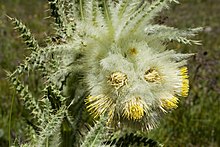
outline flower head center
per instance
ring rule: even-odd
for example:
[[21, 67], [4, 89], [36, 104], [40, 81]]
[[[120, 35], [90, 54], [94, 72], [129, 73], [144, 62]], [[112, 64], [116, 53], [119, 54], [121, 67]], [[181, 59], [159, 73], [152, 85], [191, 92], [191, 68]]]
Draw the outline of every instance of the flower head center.
[[133, 104], [135, 105], [131, 105], [129, 108], [130, 114], [131, 119], [137, 120], [141, 118], [142, 118], [143, 114], [144, 116], [144, 111], [142, 106], [137, 104]]
[[109, 77], [107, 82], [111, 85], [117, 90], [122, 87], [122, 86], [127, 85], [127, 75], [123, 73], [119, 72], [116, 72], [112, 73]]
[[141, 101], [139, 97], [137, 98], [136, 98], [127, 102], [126, 103], [123, 109], [123, 116], [128, 119], [135, 120], [139, 120], [144, 116], [144, 112], [143, 103], [142, 105]]
[[156, 69], [152, 68], [151, 68], [145, 72], [144, 77], [147, 82], [157, 82], [161, 81], [161, 77], [159, 73]]
[[138, 53], [137, 49], [136, 48], [132, 48], [129, 50], [131, 55], [137, 55]]

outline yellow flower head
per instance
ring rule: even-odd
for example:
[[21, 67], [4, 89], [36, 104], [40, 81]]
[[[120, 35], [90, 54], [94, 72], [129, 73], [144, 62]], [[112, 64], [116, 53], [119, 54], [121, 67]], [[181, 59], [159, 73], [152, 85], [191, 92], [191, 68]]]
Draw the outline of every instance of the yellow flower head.
[[134, 98], [126, 102], [124, 107], [123, 110], [123, 117], [127, 118], [128, 119], [134, 120], [138, 120], [142, 118], [144, 115], [144, 106], [141, 102], [140, 98], [138, 97], [136, 98]]
[[107, 110], [108, 110], [108, 108], [112, 106], [113, 103], [111, 98], [108, 97], [104, 95], [99, 95], [97, 96], [88, 96], [85, 100], [86, 105], [87, 103], [87, 110], [92, 114], [94, 118], [96, 118], [100, 116], [102, 114]]
[[174, 96], [175, 97], [173, 97], [169, 99], [162, 99], [162, 107], [166, 109], [174, 109], [178, 107], [177, 103], [178, 105], [178, 98]]

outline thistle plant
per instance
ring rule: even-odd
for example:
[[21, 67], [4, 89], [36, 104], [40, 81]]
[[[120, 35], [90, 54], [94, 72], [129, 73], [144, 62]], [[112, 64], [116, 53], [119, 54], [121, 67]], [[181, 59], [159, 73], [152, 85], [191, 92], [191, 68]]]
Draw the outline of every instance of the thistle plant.
[[[67, 146], [110, 146], [115, 138], [119, 138], [119, 134], [125, 132], [135, 134], [140, 134], [155, 128], [158, 124], [163, 115], [178, 107], [178, 103], [181, 98], [188, 96], [189, 84], [187, 66], [187, 60], [192, 54], [187, 54], [177, 53], [173, 49], [169, 49], [166, 44], [171, 41], [175, 41], [186, 44], [198, 44], [201, 42], [189, 39], [202, 29], [200, 28], [181, 30], [163, 25], [154, 24], [154, 19], [163, 10], [169, 6], [171, 2], [178, 3], [178, 0], [155, 0], [151, 2], [144, 0], [121, 0], [117, 1], [105, 0], [48, 0], [51, 10], [51, 16], [55, 18], [55, 25], [56, 35], [48, 43], [47, 47], [40, 47], [28, 29], [18, 20], [11, 18], [25, 42], [31, 50], [31, 54], [13, 73], [9, 73], [9, 77], [14, 85], [17, 91], [24, 100], [25, 107], [31, 111], [34, 119], [33, 123], [39, 128], [32, 134], [33, 138], [29, 139], [29, 143], [23, 145], [42, 146], [46, 145]], [[44, 88], [42, 90], [43, 96], [40, 98], [34, 98], [28, 89], [19, 80], [19, 76], [38, 69], [42, 75]], [[52, 143], [59, 138], [59, 143]]]

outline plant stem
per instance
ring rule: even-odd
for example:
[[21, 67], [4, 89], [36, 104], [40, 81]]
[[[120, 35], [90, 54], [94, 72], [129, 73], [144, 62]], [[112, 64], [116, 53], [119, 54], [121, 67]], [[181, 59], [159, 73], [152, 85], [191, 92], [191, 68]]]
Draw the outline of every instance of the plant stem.
[[11, 105], [9, 117], [9, 126], [8, 131], [9, 129], [8, 133], [8, 137], [9, 147], [11, 146], [11, 132], [10, 134], [11, 130], [11, 120], [12, 112], [14, 103], [14, 99], [15, 93], [14, 91], [13, 96], [11, 101]]

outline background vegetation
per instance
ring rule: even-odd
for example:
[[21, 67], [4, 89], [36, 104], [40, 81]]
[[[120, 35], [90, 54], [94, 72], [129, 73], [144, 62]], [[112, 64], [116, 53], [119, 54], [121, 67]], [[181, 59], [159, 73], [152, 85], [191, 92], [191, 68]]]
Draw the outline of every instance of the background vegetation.
[[[167, 146], [220, 146], [220, 73], [220, 39], [219, 35], [220, 31], [220, 3], [218, 0], [214, 1], [208, 0], [181, 0], [181, 4], [172, 6], [167, 12], [163, 13], [154, 21], [179, 28], [183, 28], [203, 26], [205, 30], [197, 36], [197, 39], [202, 40], [203, 46], [198, 46], [180, 45], [175, 42], [169, 45], [179, 51], [184, 52], [197, 53], [194, 57], [189, 60], [189, 67], [191, 86], [189, 97], [181, 100], [180, 105], [177, 109], [168, 115], [157, 129], [149, 132], [149, 136], [154, 139], [159, 141]], [[51, 19], [45, 17], [49, 16], [47, 0], [0, 0], [0, 146], [6, 146], [15, 141], [20, 142], [24, 141], [25, 135], [23, 131], [27, 126], [24, 110], [21, 103], [10, 87], [10, 85], [6, 78], [5, 70], [13, 71], [16, 67], [29, 53], [25, 46], [19, 38], [17, 33], [13, 29], [11, 23], [5, 14], [22, 20], [31, 30], [42, 46], [45, 46], [46, 38], [53, 33]], [[33, 77], [32, 84], [37, 90], [37, 84]]]

